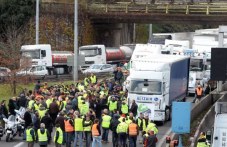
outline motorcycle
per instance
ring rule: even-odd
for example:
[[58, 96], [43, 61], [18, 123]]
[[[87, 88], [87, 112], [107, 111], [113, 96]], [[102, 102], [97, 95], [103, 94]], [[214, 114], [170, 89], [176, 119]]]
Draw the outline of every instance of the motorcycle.
[[26, 109], [22, 107], [18, 110], [14, 110], [16, 113], [16, 120], [18, 123], [17, 130], [18, 128], [19, 135], [20, 137], [22, 132], [23, 134], [25, 127], [24, 114], [26, 110]]
[[4, 123], [3, 118], [4, 117], [0, 118], [0, 141], [3, 136], [4, 134]]
[[17, 134], [17, 130], [18, 126], [20, 123], [21, 122], [17, 121], [15, 116], [13, 115], [11, 115], [7, 118], [9, 119], [3, 118], [3, 119], [5, 122], [6, 140], [6, 142], [7, 142], [13, 139]]

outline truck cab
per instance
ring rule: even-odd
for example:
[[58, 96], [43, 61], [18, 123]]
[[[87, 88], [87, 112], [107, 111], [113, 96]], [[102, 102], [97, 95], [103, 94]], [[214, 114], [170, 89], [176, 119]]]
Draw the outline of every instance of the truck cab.
[[214, 125], [213, 136], [211, 141], [212, 147], [219, 147], [226, 146], [227, 142], [227, 124], [226, 126], [227, 122], [227, 102], [216, 102], [215, 107], [215, 116]]
[[83, 46], [79, 47], [79, 55], [84, 55], [85, 57], [85, 65], [80, 66], [80, 68], [82, 71], [89, 67], [93, 64], [106, 64], [106, 49], [104, 45], [86, 45], [88, 46]]
[[22, 60], [26, 58], [27, 58], [31, 59], [33, 67], [34, 66], [39, 66], [37, 65], [41, 66], [45, 65], [47, 67], [51, 67], [52, 65], [52, 59], [51, 46], [48, 44], [40, 44], [38, 45], [24, 45], [21, 47], [21, 51], [22, 57], [21, 62], [23, 62]]

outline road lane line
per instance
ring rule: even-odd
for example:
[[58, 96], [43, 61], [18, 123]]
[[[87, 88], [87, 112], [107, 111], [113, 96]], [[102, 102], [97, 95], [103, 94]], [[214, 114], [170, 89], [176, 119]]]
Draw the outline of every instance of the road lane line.
[[12, 147], [19, 147], [24, 145], [25, 143], [26, 142], [21, 142], [16, 145]]
[[166, 140], [166, 136], [170, 135], [171, 131], [171, 128], [169, 128], [167, 132], [166, 132], [164, 136], [163, 134], [163, 136], [158, 142], [157, 147], [162, 147], [162, 146]]

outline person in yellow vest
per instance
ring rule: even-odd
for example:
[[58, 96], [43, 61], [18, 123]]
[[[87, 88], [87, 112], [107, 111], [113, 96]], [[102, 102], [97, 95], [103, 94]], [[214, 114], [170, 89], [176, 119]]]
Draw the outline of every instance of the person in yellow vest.
[[28, 143], [28, 147], [34, 147], [35, 137], [35, 132], [33, 128], [33, 124], [30, 124], [26, 130], [26, 142]]
[[40, 104], [38, 100], [37, 99], [33, 105], [33, 107], [34, 109], [32, 110], [37, 111], [38, 111], [41, 104]]
[[97, 118], [96, 120], [95, 118], [94, 123], [92, 127], [92, 136], [93, 138], [92, 147], [96, 147], [96, 143], [98, 146], [98, 147], [102, 147], [101, 138], [101, 132], [99, 124], [99, 120]]
[[133, 118], [132, 123], [130, 123], [128, 128], [129, 140], [129, 147], [136, 147], [137, 139], [138, 134], [139, 136], [139, 129], [138, 125], [137, 125], [135, 120]]
[[126, 122], [125, 123], [125, 118], [123, 118], [121, 123], [120, 124], [119, 123], [117, 127], [117, 131], [119, 139], [119, 145], [123, 147], [126, 147], [126, 143], [127, 137], [128, 126]]
[[80, 115], [81, 114], [77, 114], [75, 117], [74, 122], [74, 128], [75, 134], [74, 143], [74, 147], [77, 147], [77, 143], [79, 142], [79, 147], [83, 147], [83, 137], [82, 139], [83, 131], [83, 120]]
[[124, 115], [126, 114], [122, 114], [118, 120], [121, 122], [122, 122], [123, 118], [127, 117]]
[[40, 120], [44, 117], [46, 112], [47, 112], [47, 110], [44, 106], [40, 105], [38, 112], [39, 114]]
[[92, 73], [91, 72], [90, 80], [92, 84], [96, 84], [97, 83], [97, 79], [96, 75], [95, 75]]
[[201, 132], [200, 135], [200, 136], [197, 142], [197, 147], [209, 147], [208, 143], [206, 141], [206, 137], [205, 132]]
[[46, 103], [48, 110], [50, 105], [53, 101], [53, 99], [54, 95], [52, 95], [52, 96], [47, 98]]
[[139, 139], [139, 143], [142, 144], [143, 142], [142, 143], [143, 137], [142, 133], [143, 131], [143, 120], [144, 118], [143, 113], [140, 113], [139, 117], [137, 118], [136, 122], [139, 128], [140, 132]]
[[61, 146], [63, 142], [63, 132], [61, 128], [60, 129], [60, 124], [56, 124], [55, 127], [56, 125], [56, 130], [54, 138], [54, 142], [56, 147], [61, 147]]
[[60, 111], [65, 110], [66, 104], [67, 104], [66, 99], [66, 97], [64, 96], [62, 96], [62, 101], [60, 103]]
[[35, 96], [31, 96], [29, 101], [27, 107], [28, 108], [32, 110], [34, 109], [34, 105], [35, 101], [34, 98], [35, 100]]
[[86, 76], [84, 79], [84, 86], [88, 87], [87, 86], [89, 85], [90, 81], [88, 77]]
[[86, 142], [86, 147], [90, 147], [91, 141], [91, 134], [92, 120], [91, 122], [90, 117], [91, 116], [87, 115], [85, 120], [83, 122], [84, 131]]
[[112, 117], [108, 115], [108, 109], [104, 109], [103, 111], [102, 120], [102, 128], [103, 132], [102, 136], [102, 140], [107, 143], [108, 141], [108, 135], [110, 127], [111, 118]]
[[128, 105], [124, 102], [122, 102], [121, 109], [121, 113], [127, 115], [128, 113]]
[[109, 101], [108, 105], [111, 116], [113, 116], [114, 109], [115, 110], [117, 110], [117, 102], [114, 97], [111, 98], [113, 99]]
[[38, 140], [40, 147], [47, 147], [48, 143], [48, 137], [49, 135], [47, 129], [45, 129], [45, 124], [43, 123], [40, 124], [40, 130], [39, 128], [37, 132], [38, 138]]
[[146, 131], [148, 134], [150, 131], [154, 131], [155, 136], [158, 132], [158, 130], [156, 124], [151, 120], [147, 126]]
[[86, 115], [89, 111], [89, 103], [84, 101], [83, 100], [82, 105], [80, 111], [80, 112], [82, 116]]
[[127, 117], [126, 120], [126, 122], [128, 125], [132, 123], [132, 120], [134, 120], [133, 117], [129, 116], [131, 117]]
[[147, 114], [145, 114], [145, 116], [142, 123], [143, 123], [143, 131], [146, 131], [146, 129], [149, 123], [149, 115]]

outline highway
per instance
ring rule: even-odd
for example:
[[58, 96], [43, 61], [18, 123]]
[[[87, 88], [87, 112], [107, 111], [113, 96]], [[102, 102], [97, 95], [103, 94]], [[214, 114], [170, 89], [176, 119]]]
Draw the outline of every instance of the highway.
[[[171, 132], [171, 121], [168, 121], [170, 122], [166, 122], [163, 126], [158, 125], [159, 132], [157, 136], [158, 138], [158, 140], [157, 147], [165, 147], [165, 140], [166, 136], [168, 136]], [[20, 136], [15, 137], [12, 141], [8, 142], [5, 141], [5, 136], [3, 136], [0, 142], [0, 146], [3, 147], [22, 147], [27, 146], [26, 142], [22, 140], [22, 137], [18, 137]], [[103, 147], [108, 147], [112, 146], [112, 137], [110, 132], [109, 135], [109, 143], [105, 144], [103, 142]], [[193, 97], [187, 97], [187, 101], [191, 102], [193, 101]], [[51, 143], [51, 144], [47, 146], [50, 147], [54, 147], [54, 143]], [[37, 144], [36, 142], [35, 147], [39, 147], [38, 142]], [[142, 146], [142, 145], [138, 143], [138, 146]], [[54, 134], [55, 133], [52, 133], [52, 137]]]

